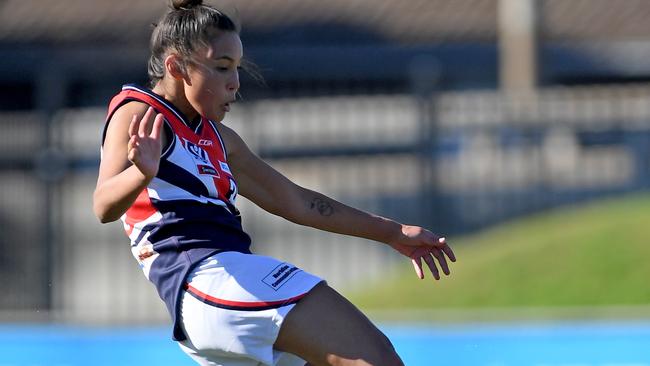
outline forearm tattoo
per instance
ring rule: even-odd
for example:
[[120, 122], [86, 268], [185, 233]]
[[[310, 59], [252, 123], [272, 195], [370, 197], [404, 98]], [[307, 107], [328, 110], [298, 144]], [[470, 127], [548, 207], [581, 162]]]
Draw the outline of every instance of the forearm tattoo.
[[310, 209], [314, 209], [318, 211], [320, 215], [325, 216], [330, 216], [334, 213], [334, 209], [333, 207], [328, 200], [321, 198], [316, 198], [311, 201], [310, 205]]

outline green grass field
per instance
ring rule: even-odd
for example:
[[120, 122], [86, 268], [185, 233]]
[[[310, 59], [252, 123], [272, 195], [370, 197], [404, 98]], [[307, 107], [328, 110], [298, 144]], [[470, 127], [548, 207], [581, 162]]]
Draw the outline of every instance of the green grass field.
[[558, 209], [507, 223], [471, 236], [448, 239], [455, 249], [459, 261], [452, 266], [452, 275], [439, 281], [433, 280], [431, 274], [421, 282], [414, 274], [407, 260], [404, 264], [404, 270], [392, 277], [384, 277], [380, 283], [370, 283], [364, 289], [347, 294], [353, 302], [365, 310], [450, 308], [457, 309], [496, 308], [596, 306], [605, 305], [650, 305], [650, 194], [629, 196]]

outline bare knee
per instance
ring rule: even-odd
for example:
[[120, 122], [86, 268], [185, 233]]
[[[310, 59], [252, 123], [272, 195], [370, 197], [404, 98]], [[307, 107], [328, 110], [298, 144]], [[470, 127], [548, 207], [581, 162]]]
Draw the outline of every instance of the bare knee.
[[370, 362], [366, 360], [362, 359], [358, 359], [354, 360], [346, 358], [341, 358], [337, 356], [333, 355], [327, 358], [327, 366], [405, 366], [399, 357], [393, 357], [396, 355], [388, 355], [388, 353], [382, 361], [376, 362]]
[[350, 358], [345, 356], [330, 354], [327, 357], [327, 364], [331, 366], [404, 366], [404, 364], [396, 352], [390, 341], [382, 334], [380, 338], [375, 342], [371, 348], [366, 350], [363, 355], [359, 355], [357, 359]]

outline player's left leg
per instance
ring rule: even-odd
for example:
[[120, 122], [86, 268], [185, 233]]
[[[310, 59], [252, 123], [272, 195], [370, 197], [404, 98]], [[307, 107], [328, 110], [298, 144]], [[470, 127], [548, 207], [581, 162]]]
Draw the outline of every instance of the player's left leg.
[[364, 315], [351, 303], [325, 283], [321, 283], [315, 287], [287, 314], [282, 325], [274, 346], [277, 349], [296, 354], [315, 366], [343, 365], [366, 366], [404, 366], [387, 337]]

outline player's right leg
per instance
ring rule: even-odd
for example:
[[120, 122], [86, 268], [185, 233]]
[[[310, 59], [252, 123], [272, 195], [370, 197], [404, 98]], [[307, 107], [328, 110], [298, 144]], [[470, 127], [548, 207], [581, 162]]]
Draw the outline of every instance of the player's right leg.
[[274, 345], [276, 349], [296, 354], [314, 366], [329, 365], [348, 365], [399, 366], [404, 365], [387, 337], [364, 315], [351, 303], [325, 283], [320, 283], [309, 292], [288, 314], [283, 322], [277, 339]]

